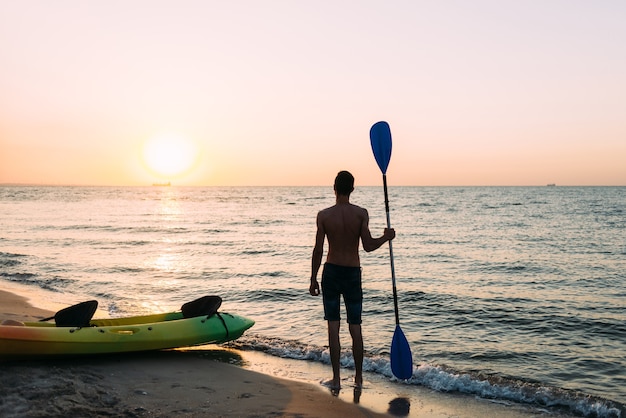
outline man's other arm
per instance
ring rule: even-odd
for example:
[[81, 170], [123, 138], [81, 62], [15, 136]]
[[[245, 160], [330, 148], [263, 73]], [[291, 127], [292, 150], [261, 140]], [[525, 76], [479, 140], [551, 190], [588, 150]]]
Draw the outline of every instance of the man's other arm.
[[317, 229], [314, 248], [312, 253], [310, 287], [309, 291], [311, 295], [316, 296], [320, 294], [319, 284], [317, 280], [317, 276], [321, 265], [323, 254], [323, 248], [325, 237], [325, 230], [322, 222], [320, 218], [320, 214], [318, 212], [317, 221]]

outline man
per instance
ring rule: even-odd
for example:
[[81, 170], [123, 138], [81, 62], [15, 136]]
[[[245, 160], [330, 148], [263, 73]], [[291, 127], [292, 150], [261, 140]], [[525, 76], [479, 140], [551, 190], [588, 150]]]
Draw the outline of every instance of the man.
[[340, 171], [336, 177], [334, 185], [336, 204], [319, 212], [317, 216], [317, 230], [312, 257], [312, 271], [309, 291], [312, 296], [319, 296], [320, 290], [317, 275], [322, 262], [324, 241], [327, 237], [329, 247], [322, 274], [322, 293], [324, 309], [324, 318], [328, 324], [328, 334], [333, 377], [329, 385], [334, 390], [340, 390], [340, 341], [339, 337], [340, 323], [340, 295], [342, 295], [346, 306], [347, 320], [352, 340], [352, 349], [355, 367], [355, 386], [359, 389], [362, 385], [363, 341], [361, 329], [362, 296], [361, 273], [359, 254], [359, 239], [366, 252], [374, 251], [395, 237], [394, 229], [385, 228], [383, 236], [373, 239], [369, 229], [369, 218], [367, 210], [350, 203], [349, 198], [354, 188], [354, 177], [348, 171]]

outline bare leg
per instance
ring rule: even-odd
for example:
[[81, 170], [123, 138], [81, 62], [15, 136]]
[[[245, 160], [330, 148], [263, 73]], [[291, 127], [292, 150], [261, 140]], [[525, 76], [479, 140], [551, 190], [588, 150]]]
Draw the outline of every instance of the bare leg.
[[362, 332], [360, 324], [350, 324], [349, 328], [353, 343], [352, 348], [355, 367], [355, 386], [360, 388], [363, 384], [362, 369], [364, 352]]
[[340, 328], [340, 321], [328, 321], [328, 332], [330, 352], [331, 363], [333, 372], [333, 377], [331, 385], [331, 388], [336, 389], [340, 389], [340, 354], [341, 350], [339, 334]]

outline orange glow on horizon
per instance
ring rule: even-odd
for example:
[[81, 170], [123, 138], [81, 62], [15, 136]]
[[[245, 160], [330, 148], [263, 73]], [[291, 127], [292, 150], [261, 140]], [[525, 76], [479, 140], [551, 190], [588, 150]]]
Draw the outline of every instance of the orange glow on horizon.
[[0, 2], [2, 72], [0, 83], [0, 184], [139, 186], [169, 182], [177, 186], [328, 186], [339, 170], [350, 169], [359, 185], [380, 185], [381, 176], [370, 149], [369, 128], [380, 119], [389, 122], [394, 143], [388, 178], [390, 186], [556, 185], [626, 185], [625, 60], [619, 55], [626, 32], [622, 17], [626, 12], [626, 2], [581, 2], [572, 8], [563, 0], [548, 5], [519, 2], [460, 2], [452, 7], [447, 2], [396, 2], [381, 15], [379, 4], [359, 2], [359, 19], [353, 19], [355, 6], [350, 2], [278, 2], [271, 7], [251, 1], [245, 14], [237, 2], [192, 2], [182, 9], [173, 2], [91, 2], [80, 8], [72, 2]]

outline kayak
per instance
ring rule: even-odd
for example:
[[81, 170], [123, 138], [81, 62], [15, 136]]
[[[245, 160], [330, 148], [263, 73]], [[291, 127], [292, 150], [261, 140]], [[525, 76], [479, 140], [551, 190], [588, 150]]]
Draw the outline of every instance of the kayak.
[[245, 317], [224, 312], [217, 312], [206, 315], [189, 317], [182, 312], [170, 312], [150, 315], [89, 320], [88, 326], [61, 326], [57, 323], [4, 321], [0, 328], [0, 358], [63, 356], [131, 352], [167, 349], [205, 344], [221, 343], [237, 339], [248, 329], [254, 325], [254, 321]]

